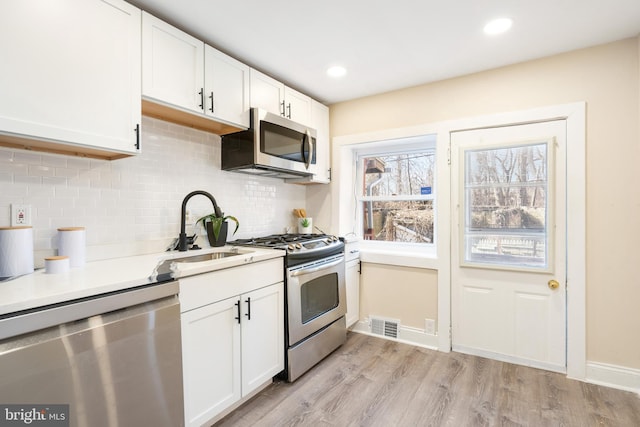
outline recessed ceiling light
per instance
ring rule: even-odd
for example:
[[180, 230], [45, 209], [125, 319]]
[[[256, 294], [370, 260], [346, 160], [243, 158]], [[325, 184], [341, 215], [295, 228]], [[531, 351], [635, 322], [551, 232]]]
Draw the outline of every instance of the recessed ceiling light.
[[338, 78], [343, 76], [346, 75], [347, 71], [344, 67], [340, 66], [333, 66], [327, 69], [327, 74], [331, 77]]
[[500, 19], [495, 19], [491, 21], [485, 25], [484, 30], [485, 34], [492, 35], [499, 34], [505, 32], [511, 28], [513, 21], [508, 18], [498, 18]]

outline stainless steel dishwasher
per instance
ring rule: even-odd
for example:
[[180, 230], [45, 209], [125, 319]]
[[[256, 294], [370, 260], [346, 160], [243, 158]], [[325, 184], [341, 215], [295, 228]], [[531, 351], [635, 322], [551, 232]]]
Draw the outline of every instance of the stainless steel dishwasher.
[[180, 313], [178, 297], [178, 281], [163, 284], [151, 285], [46, 307], [42, 309], [17, 313], [0, 319], [0, 403], [26, 405], [68, 405], [69, 426], [184, 426]]

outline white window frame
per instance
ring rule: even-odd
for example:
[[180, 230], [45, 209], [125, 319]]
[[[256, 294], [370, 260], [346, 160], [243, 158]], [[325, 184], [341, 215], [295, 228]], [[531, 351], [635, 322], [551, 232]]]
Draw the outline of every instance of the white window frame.
[[[357, 236], [363, 239], [364, 217], [363, 203], [369, 201], [385, 201], [392, 200], [405, 201], [416, 200], [421, 201], [432, 200], [434, 223], [433, 243], [404, 242], [396, 242], [373, 240], [363, 240], [363, 244], [374, 249], [414, 251], [427, 250], [435, 252], [437, 237], [437, 210], [436, 205], [437, 183], [437, 153], [435, 135], [422, 135], [413, 137], [392, 139], [365, 144], [353, 150], [353, 155], [356, 166], [356, 171], [353, 185], [356, 210], [356, 218]], [[432, 152], [434, 156], [433, 180], [431, 194], [427, 195], [410, 195], [393, 197], [389, 196], [369, 196], [363, 195], [360, 186], [363, 181], [362, 159], [366, 157], [385, 156], [399, 154], [419, 153]]]

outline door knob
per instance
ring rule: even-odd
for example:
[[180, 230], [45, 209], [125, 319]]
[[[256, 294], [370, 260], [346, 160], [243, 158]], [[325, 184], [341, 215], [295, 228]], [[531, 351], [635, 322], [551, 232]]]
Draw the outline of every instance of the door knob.
[[549, 288], [553, 290], [557, 289], [560, 285], [558, 281], [553, 279], [551, 280], [549, 280], [548, 285]]

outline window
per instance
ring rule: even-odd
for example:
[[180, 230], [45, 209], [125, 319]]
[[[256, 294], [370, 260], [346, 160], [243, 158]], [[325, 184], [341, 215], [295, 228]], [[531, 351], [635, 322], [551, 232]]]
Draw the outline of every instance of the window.
[[363, 238], [366, 240], [423, 244], [434, 244], [435, 205], [435, 167], [436, 163], [434, 138], [425, 136], [403, 140], [395, 140], [376, 147], [357, 151], [357, 192], [356, 196]]
[[549, 258], [549, 229], [548, 225], [549, 207], [548, 202], [549, 184], [548, 169], [550, 161], [547, 142], [521, 145], [515, 144], [487, 149], [469, 149], [464, 152], [465, 167], [464, 172], [464, 265], [474, 265], [509, 267], [526, 267], [544, 269], [548, 268]]

